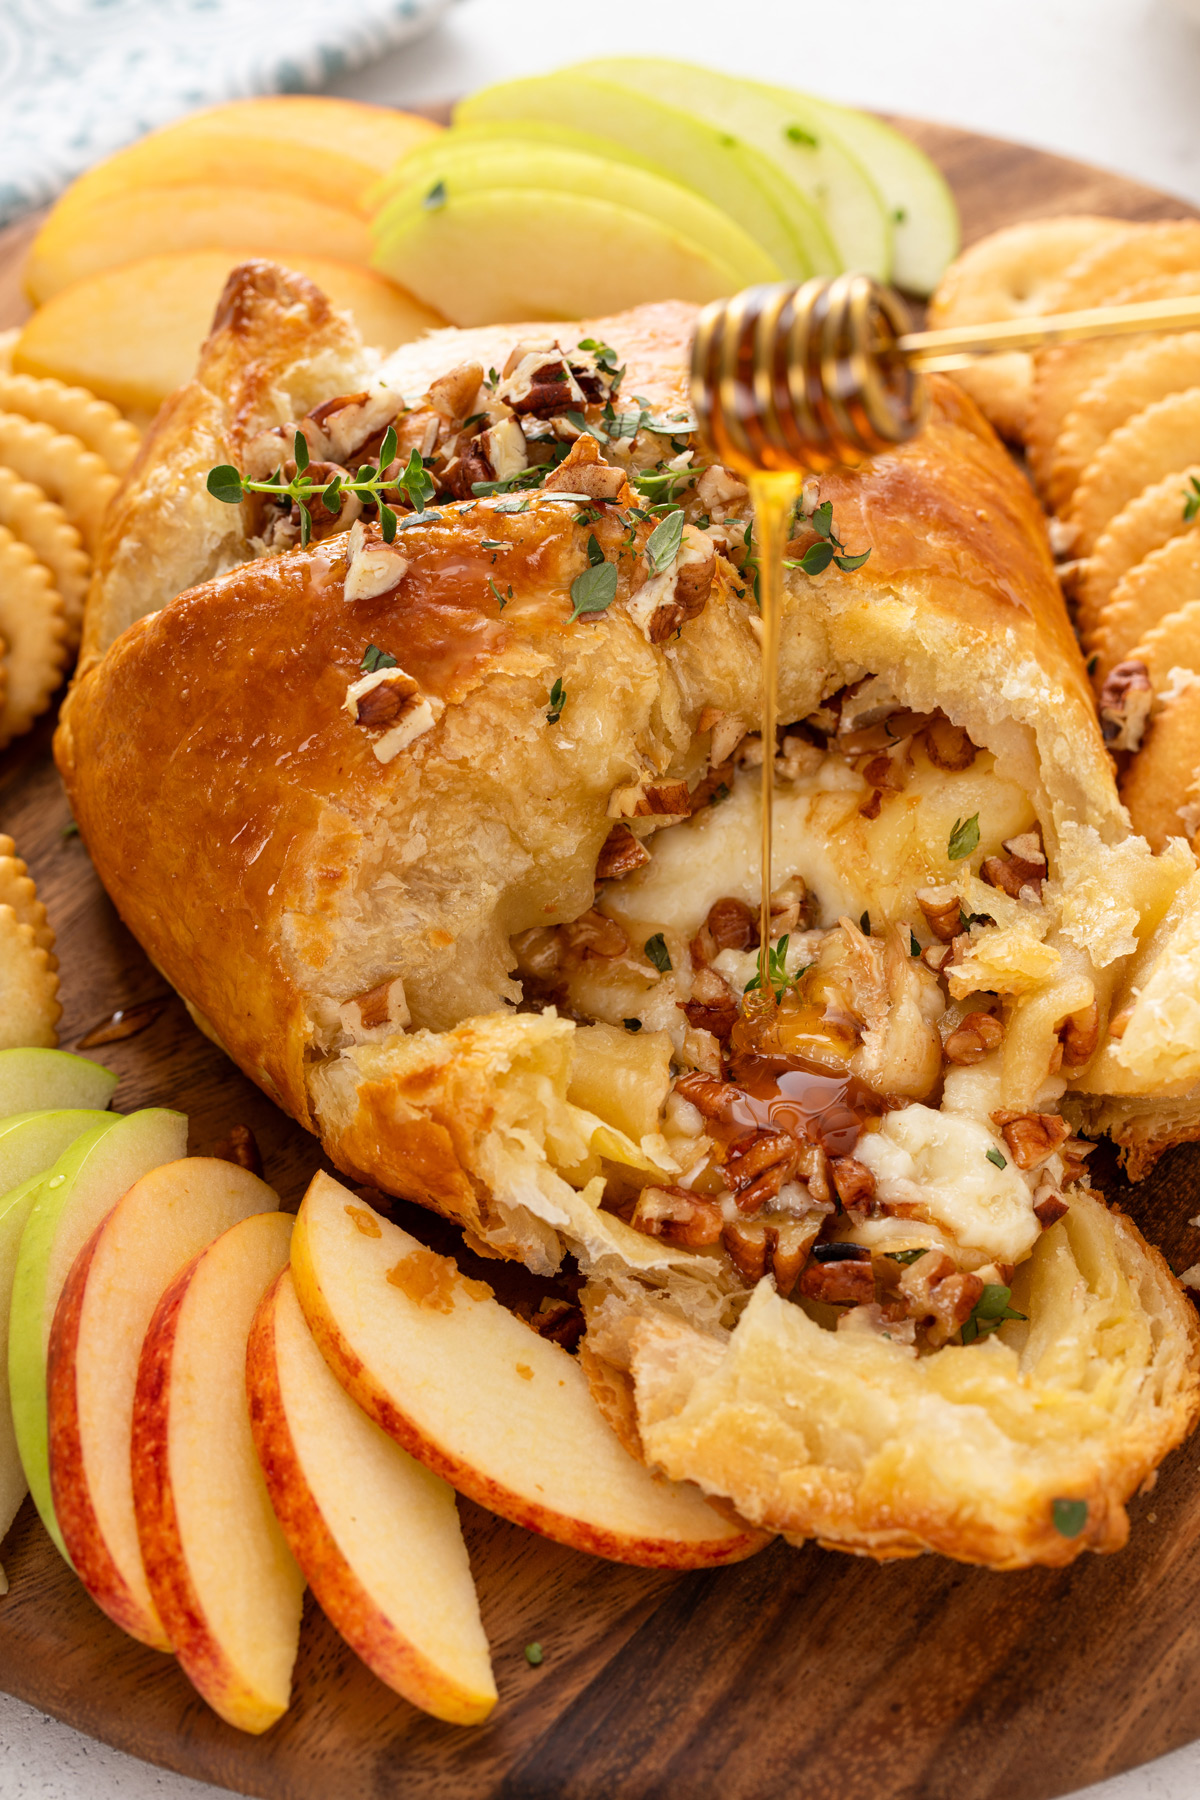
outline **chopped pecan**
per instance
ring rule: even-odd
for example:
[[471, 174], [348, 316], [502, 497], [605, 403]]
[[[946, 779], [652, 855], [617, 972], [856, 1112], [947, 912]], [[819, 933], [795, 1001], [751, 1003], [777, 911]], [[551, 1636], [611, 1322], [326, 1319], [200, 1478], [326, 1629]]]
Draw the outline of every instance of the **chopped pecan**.
[[980, 1011], [967, 1014], [956, 1029], [945, 1040], [943, 1051], [947, 1060], [959, 1066], [971, 1066], [981, 1061], [1004, 1040], [1004, 1023], [991, 1014]]
[[784, 1297], [790, 1295], [805, 1264], [821, 1224], [819, 1220], [785, 1220], [767, 1227], [773, 1236], [772, 1261], [777, 1291]]
[[734, 1102], [743, 1091], [718, 1077], [697, 1071], [677, 1078], [674, 1090], [698, 1109], [706, 1119], [721, 1121], [726, 1119]]
[[871, 1262], [867, 1253], [863, 1259], [828, 1261], [816, 1261], [810, 1256], [799, 1277], [796, 1291], [803, 1297], [830, 1304], [847, 1305], [869, 1304], [875, 1297], [875, 1281]]
[[905, 786], [904, 771], [895, 757], [885, 752], [873, 756], [866, 763], [862, 771], [864, 779], [876, 789], [898, 792]]
[[720, 952], [727, 949], [745, 950], [757, 947], [759, 943], [758, 921], [754, 912], [744, 901], [731, 897], [724, 897], [714, 902], [703, 925], [692, 941], [690, 947], [693, 963], [698, 966], [711, 963]]
[[726, 764], [746, 733], [746, 724], [739, 716], [729, 714], [717, 708], [705, 707], [698, 718], [696, 726], [697, 735], [712, 731], [709, 755], [710, 764], [714, 766]]
[[991, 1118], [1000, 1129], [1014, 1161], [1020, 1169], [1027, 1171], [1037, 1167], [1058, 1149], [1071, 1135], [1070, 1126], [1058, 1115], [1001, 1110], [992, 1113]]
[[953, 944], [935, 944], [925, 948], [921, 954], [921, 962], [935, 974], [939, 974], [945, 966], [953, 957]]
[[618, 501], [626, 482], [626, 475], [622, 468], [608, 464], [602, 457], [596, 439], [589, 434], [579, 435], [567, 457], [543, 481], [543, 490], [583, 494], [593, 500]]
[[830, 1159], [830, 1167], [833, 1183], [842, 1206], [849, 1211], [864, 1211], [875, 1197], [876, 1185], [874, 1174], [865, 1165], [852, 1156], [841, 1156]]
[[628, 939], [624, 930], [616, 921], [601, 914], [593, 908], [574, 921], [558, 928], [566, 947], [568, 954], [579, 960], [596, 959], [609, 960], [624, 954], [628, 947]]
[[690, 812], [693, 817], [706, 807], [726, 797], [732, 788], [733, 774], [732, 759], [720, 765], [712, 767], [690, 795]]
[[810, 899], [804, 879], [797, 875], [770, 896], [770, 930], [772, 940], [808, 926], [810, 913]]
[[226, 1138], [217, 1143], [212, 1152], [215, 1158], [227, 1161], [247, 1170], [261, 1179], [263, 1174], [263, 1163], [255, 1137], [251, 1129], [244, 1125], [234, 1125]]
[[702, 509], [709, 513], [738, 506], [749, 498], [748, 488], [736, 474], [719, 464], [712, 464], [704, 471], [696, 484], [696, 498]]
[[1129, 1003], [1111, 1016], [1108, 1027], [1108, 1035], [1113, 1038], [1119, 1040], [1124, 1036], [1134, 1012], [1134, 1003]]
[[584, 1315], [580, 1307], [564, 1299], [547, 1298], [542, 1300], [537, 1312], [530, 1315], [526, 1321], [537, 1334], [558, 1344], [569, 1351], [574, 1351], [583, 1335], [585, 1328]]
[[723, 1245], [744, 1283], [749, 1286], [755, 1285], [765, 1274], [768, 1249], [768, 1228], [765, 1222], [754, 1220], [740, 1220], [725, 1225], [722, 1237]]
[[717, 1202], [679, 1187], [647, 1187], [640, 1193], [631, 1221], [634, 1228], [654, 1237], [662, 1237], [690, 1248], [703, 1248], [719, 1241], [724, 1227], [723, 1215]]
[[1068, 1074], [1078, 1074], [1087, 1064], [1096, 1051], [1099, 1035], [1099, 1011], [1097, 1003], [1093, 1003], [1081, 1013], [1068, 1018], [1061, 1027], [1058, 1034], [1063, 1047], [1062, 1065]]
[[595, 873], [595, 880], [618, 879], [647, 864], [650, 859], [650, 853], [634, 835], [628, 825], [619, 823], [612, 827], [599, 855]]
[[774, 1274], [777, 1290], [784, 1298], [792, 1292], [819, 1229], [820, 1221], [776, 1220], [767, 1221], [746, 1219], [727, 1224], [724, 1229], [723, 1244], [742, 1280], [749, 1286], [755, 1285], [767, 1271], [768, 1261]]
[[383, 669], [376, 672], [375, 682], [356, 694], [356, 721], [364, 726], [382, 728], [390, 727], [405, 713], [417, 691], [417, 682], [399, 669]]
[[953, 724], [943, 716], [936, 716], [924, 730], [924, 746], [930, 761], [938, 768], [945, 771], [960, 772], [972, 766], [977, 753], [976, 748], [963, 728]]
[[724, 1166], [725, 1177], [734, 1193], [739, 1210], [751, 1216], [777, 1195], [784, 1182], [790, 1178], [796, 1167], [800, 1146], [790, 1135], [780, 1132], [759, 1131], [735, 1144]]
[[1065, 1215], [1069, 1209], [1068, 1203], [1058, 1191], [1052, 1187], [1037, 1190], [1033, 1211], [1043, 1228], [1047, 1228]]
[[388, 1027], [394, 1030], [401, 1030], [410, 1023], [411, 1018], [402, 978], [394, 975], [343, 1004], [338, 1011], [343, 1026], [354, 1038]]
[[881, 788], [875, 788], [868, 801], [859, 807], [860, 816], [872, 821], [880, 816], [882, 803], [882, 792]]
[[531, 414], [547, 419], [574, 408], [584, 401], [584, 395], [574, 379], [558, 346], [518, 344], [510, 354], [496, 398], [505, 402], [519, 415]]
[[1153, 695], [1146, 664], [1139, 660], [1126, 660], [1113, 665], [1099, 693], [1099, 714], [1104, 740], [1112, 751], [1136, 751], [1140, 746], [1153, 702]]
[[1041, 885], [1047, 873], [1047, 863], [1039, 834], [1031, 830], [1003, 843], [1006, 856], [986, 858], [981, 867], [981, 877], [986, 883], [1003, 891], [1012, 897], [1041, 902]]
[[930, 1344], [937, 1347], [947, 1342], [964, 1324], [982, 1295], [984, 1283], [978, 1275], [957, 1269], [951, 1258], [942, 1250], [930, 1249], [907, 1268], [897, 1285], [912, 1318], [928, 1322], [927, 1333]]
[[1069, 1186], [1083, 1179], [1087, 1172], [1086, 1161], [1096, 1148], [1095, 1144], [1077, 1138], [1071, 1137], [1060, 1146], [1060, 1155], [1064, 1164], [1063, 1185]]
[[472, 409], [482, 383], [484, 372], [481, 363], [467, 360], [431, 382], [428, 392], [429, 405], [444, 419], [454, 421], [464, 419]]
[[694, 974], [691, 995], [687, 1002], [678, 1003], [693, 1028], [708, 1031], [721, 1041], [728, 1038], [738, 1017], [738, 1001], [732, 989], [716, 972], [702, 965]]
[[796, 1164], [795, 1174], [803, 1179], [813, 1200], [824, 1206], [831, 1206], [833, 1202], [833, 1191], [830, 1179], [830, 1160], [823, 1148], [818, 1144], [806, 1143], [800, 1146]]
[[647, 783], [616, 790], [609, 802], [609, 817], [662, 817], [683, 818], [689, 816], [691, 798], [686, 780]]
[[936, 940], [948, 945], [960, 931], [962, 909], [959, 895], [955, 890], [945, 887], [933, 888], [924, 888], [917, 891], [916, 898], [926, 921]]

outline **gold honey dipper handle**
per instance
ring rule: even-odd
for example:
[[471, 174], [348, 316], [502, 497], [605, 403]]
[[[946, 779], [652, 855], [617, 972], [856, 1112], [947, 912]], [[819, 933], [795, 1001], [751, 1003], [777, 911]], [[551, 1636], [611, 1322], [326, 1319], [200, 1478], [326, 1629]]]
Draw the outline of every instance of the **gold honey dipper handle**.
[[710, 303], [699, 315], [692, 351], [691, 400], [702, 435], [723, 463], [740, 471], [798, 469], [820, 471], [839, 464], [855, 464], [914, 436], [924, 421], [927, 399], [922, 373], [966, 368], [978, 357], [1091, 338], [1200, 327], [1200, 296], [914, 333], [906, 306], [896, 293], [862, 273], [828, 279], [817, 278], [798, 287], [779, 283], [747, 289], [729, 300]]

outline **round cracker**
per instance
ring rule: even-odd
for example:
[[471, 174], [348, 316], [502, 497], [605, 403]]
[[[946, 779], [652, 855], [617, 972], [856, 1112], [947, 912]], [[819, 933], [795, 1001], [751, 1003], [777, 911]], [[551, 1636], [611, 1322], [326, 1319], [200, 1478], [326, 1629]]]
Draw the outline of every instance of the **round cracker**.
[[[1133, 349], [1162, 339], [1162, 333], [1083, 341], [1048, 347], [1033, 354], [1034, 375], [1026, 444], [1029, 464], [1040, 489], [1047, 492], [1057, 443], [1068, 416], [1091, 385], [1115, 362]], [[1117, 287], [1106, 299], [1107, 304], [1132, 304], [1139, 301], [1184, 297], [1200, 292], [1200, 271], [1187, 271], [1159, 276]]]
[[92, 564], [77, 529], [70, 523], [63, 509], [32, 482], [24, 481], [11, 470], [0, 465], [0, 524], [26, 545], [49, 570], [63, 603], [69, 649], [74, 650], [78, 644]]
[[1056, 511], [1065, 511], [1082, 475], [1112, 433], [1153, 402], [1200, 384], [1200, 332], [1192, 331], [1155, 339], [1139, 344], [1110, 364], [1088, 388], [1066, 419], [1055, 449], [1047, 486], [1048, 496]]
[[57, 999], [59, 983], [47, 951], [36, 943], [33, 929], [19, 921], [12, 907], [0, 903], [0, 1048], [37, 1047], [54, 1048], [57, 1044], [56, 1027], [62, 1011]]
[[[1062, 274], [1082, 254], [1120, 229], [1113, 220], [1084, 214], [1026, 222], [997, 231], [968, 248], [947, 270], [929, 306], [930, 327], [974, 324], [1036, 315], [1047, 310], [1046, 299]], [[971, 393], [998, 431], [1010, 438], [1022, 439], [1028, 422], [1033, 361], [1027, 352], [1016, 352], [983, 359], [976, 366], [955, 373], [955, 379]]]
[[56, 940], [44, 905], [37, 895], [36, 886], [23, 859], [17, 856], [14, 840], [0, 833], [0, 903], [11, 907], [20, 923], [28, 926], [33, 931], [35, 944], [47, 952], [52, 968], [57, 969], [59, 963], [53, 953]]
[[1114, 664], [1129, 657], [1131, 647], [1164, 619], [1200, 597], [1200, 532], [1189, 530], [1156, 549], [1123, 576], [1097, 617], [1094, 629], [1087, 634], [1084, 647], [1097, 657], [1093, 680], [1100, 686]]
[[1185, 807], [1195, 812], [1200, 790], [1200, 686], [1187, 686], [1182, 692], [1163, 701], [1152, 717], [1141, 747], [1120, 780], [1120, 796], [1130, 813], [1134, 832], [1146, 838], [1154, 854], [1161, 853], [1169, 838], [1182, 836], [1196, 842], [1199, 835], [1180, 814]]
[[1087, 555], [1116, 515], [1150, 485], [1200, 459], [1200, 387], [1194, 387], [1150, 404], [1110, 435], [1083, 474], [1073, 494], [1066, 519], [1075, 529], [1076, 552]]
[[1147, 487], [1112, 520], [1090, 554], [1080, 565], [1075, 584], [1078, 628], [1085, 639], [1096, 626], [1100, 612], [1125, 574], [1160, 546], [1195, 527], [1184, 516], [1185, 499], [1191, 480], [1200, 483], [1200, 461]]
[[1179, 609], [1163, 618], [1144, 634], [1129, 654], [1129, 659], [1144, 663], [1153, 693], [1157, 696], [1174, 686], [1172, 671], [1183, 669], [1200, 674], [1200, 598], [1189, 602]]
[[69, 386], [55, 379], [0, 371], [0, 409], [46, 423], [58, 431], [77, 437], [85, 446], [99, 455], [113, 473], [121, 476], [132, 461], [141, 443], [140, 434], [121, 414], [116, 407], [79, 386]]
[[4, 527], [0, 527], [0, 635], [8, 648], [5, 660], [7, 688], [0, 717], [0, 749], [28, 728], [46, 707], [59, 683], [66, 661], [66, 632], [62, 602], [47, 570], [34, 556], [31, 550]]
[[33, 421], [16, 414], [0, 411], [0, 464], [6, 465], [24, 479], [35, 483], [61, 504], [70, 522], [78, 528], [89, 553], [94, 553], [107, 506], [119, 483], [102, 459], [76, 438], [56, 431], [44, 422]]
[[1083, 253], [1067, 268], [1047, 296], [1046, 311], [1074, 311], [1106, 303], [1120, 288], [1155, 277], [1200, 270], [1200, 219], [1144, 224], [1110, 222], [1114, 230]]

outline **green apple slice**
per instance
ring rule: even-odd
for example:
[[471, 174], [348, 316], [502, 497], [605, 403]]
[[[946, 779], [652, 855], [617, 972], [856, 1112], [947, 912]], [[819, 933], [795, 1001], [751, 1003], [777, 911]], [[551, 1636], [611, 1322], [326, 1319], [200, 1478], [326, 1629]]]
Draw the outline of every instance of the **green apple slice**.
[[372, 264], [459, 326], [526, 320], [599, 316], [655, 300], [678, 299], [701, 303], [736, 292], [745, 282], [744, 272], [727, 264], [660, 221], [610, 202], [564, 190], [521, 187], [485, 189], [473, 194], [448, 191], [444, 203], [432, 209], [417, 203], [390, 209], [373, 251]]
[[521, 187], [607, 201], [661, 223], [667, 230], [704, 250], [714, 261], [735, 274], [735, 287], [779, 280], [781, 271], [764, 250], [733, 220], [692, 191], [645, 169], [608, 160], [563, 146], [492, 138], [483, 146], [464, 134], [450, 131], [402, 159], [390, 179], [398, 186], [376, 215], [374, 229], [379, 243], [387, 240], [394, 223], [412, 208], [428, 209], [431, 200]]
[[0, 1051], [0, 1119], [37, 1110], [60, 1109], [106, 1109], [119, 1079], [115, 1074], [86, 1058], [48, 1048], [13, 1048]]
[[821, 213], [771, 160], [746, 141], [738, 141], [709, 118], [698, 117], [661, 96], [573, 71], [506, 82], [480, 91], [455, 108], [455, 127], [491, 122], [538, 122], [584, 132], [619, 145], [667, 178], [695, 191], [740, 224], [764, 249], [788, 279], [802, 280], [815, 273], [834, 273], [839, 267], [837, 252]]
[[68, 1147], [41, 1181], [20, 1240], [9, 1317], [8, 1368], [13, 1422], [21, 1460], [36, 1506], [55, 1544], [65, 1554], [51, 1499], [48, 1452], [46, 1366], [51, 1329], [59, 1296], [76, 1257], [108, 1212], [133, 1184], [153, 1168], [186, 1155], [187, 1118], [164, 1109], [149, 1109], [126, 1116], [109, 1116]]
[[[101, 1109], [58, 1109], [24, 1113], [0, 1120], [0, 1198], [33, 1176], [48, 1174], [65, 1150], [87, 1131], [111, 1122], [114, 1116]], [[6, 1313], [0, 1308], [0, 1318], [6, 1318]]]
[[[8, 1370], [8, 1334], [5, 1328], [0, 1335], [0, 1496], [0, 1543], [8, 1532], [28, 1488], [19, 1453], [9, 1397]], [[7, 1323], [20, 1238], [42, 1178], [40, 1172], [0, 1198], [0, 1319]]]
[[934, 291], [947, 265], [959, 252], [961, 233], [957, 206], [948, 184], [935, 164], [914, 142], [875, 116], [804, 94], [797, 97], [819, 123], [823, 118], [870, 175], [891, 217], [893, 232], [892, 282], [909, 292], [924, 296]]
[[869, 174], [832, 129], [828, 119], [810, 112], [802, 96], [670, 59], [630, 57], [590, 60], [563, 72], [564, 78], [576, 76], [608, 82], [642, 94], [711, 122], [770, 160], [824, 215], [842, 268], [865, 271], [884, 281], [890, 278], [892, 263], [891, 217]]

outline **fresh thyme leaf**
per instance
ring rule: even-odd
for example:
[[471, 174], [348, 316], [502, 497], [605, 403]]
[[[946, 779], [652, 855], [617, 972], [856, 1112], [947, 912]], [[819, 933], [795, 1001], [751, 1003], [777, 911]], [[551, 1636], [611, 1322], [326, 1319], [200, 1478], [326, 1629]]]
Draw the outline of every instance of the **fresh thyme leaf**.
[[919, 1247], [898, 1251], [885, 1252], [890, 1260], [909, 1266], [926, 1254], [926, 1247]]
[[965, 820], [957, 819], [950, 833], [948, 843], [948, 859], [953, 862], [961, 861], [970, 856], [978, 846], [980, 840], [979, 817], [978, 812]]
[[397, 529], [398, 517], [394, 510], [380, 499], [379, 506], [379, 516], [382, 536], [385, 543], [391, 544], [395, 540]]
[[[494, 580], [489, 577], [488, 584], [497, 602], [500, 611], [502, 612], [507, 603], [507, 598], [501, 595]], [[508, 598], [511, 598], [512, 590], [510, 585]]]
[[567, 411], [564, 415], [581, 435], [586, 434], [594, 438], [598, 443], [603, 444], [608, 443], [608, 437], [601, 429], [589, 422], [583, 414], [577, 410]]
[[616, 597], [618, 580], [616, 566], [608, 563], [602, 557], [600, 563], [592, 565], [573, 580], [570, 591], [574, 609], [568, 622], [574, 622], [580, 615], [605, 612]]
[[382, 668], [398, 667], [397, 658], [372, 643], [368, 643], [360, 663], [360, 669], [365, 673], [372, 673]]
[[661, 974], [671, 972], [673, 967], [668, 949], [665, 943], [664, 935], [660, 932], [652, 936], [644, 945], [644, 951], [648, 959]]
[[549, 703], [551, 710], [546, 714], [547, 722], [553, 724], [557, 722], [560, 717], [566, 702], [567, 693], [561, 678], [555, 680], [551, 691]]
[[302, 432], [297, 430], [294, 436], [293, 452], [298, 474], [303, 474], [309, 466], [310, 456], [306, 438]]
[[590, 337], [579, 341], [577, 348], [593, 354], [598, 368], [614, 377], [613, 385], [616, 385], [624, 370], [617, 367], [617, 352], [610, 346]]
[[819, 146], [819, 139], [809, 131], [797, 124], [792, 123], [785, 128], [785, 135], [789, 142], [815, 148]]
[[[389, 466], [396, 456], [398, 441], [394, 426], [389, 426], [385, 434], [380, 447], [378, 468], [380, 475]], [[371, 470], [372, 475], [376, 472]]]
[[530, 498], [527, 497], [521, 500], [511, 500], [499, 503], [495, 506], [494, 511], [498, 514], [510, 515], [524, 513], [529, 511], [532, 503]]
[[967, 932], [975, 925], [995, 925], [995, 919], [990, 915], [978, 912], [966, 913], [960, 903], [959, 919], [960, 931]]
[[305, 549], [311, 540], [312, 524], [311, 514], [308, 507], [301, 501], [297, 501], [301, 524], [301, 547]]
[[1200, 511], [1200, 478], [1192, 476], [1187, 487], [1182, 491], [1184, 500], [1183, 515], [1184, 521], [1190, 523], [1195, 519]]
[[499, 494], [506, 494], [516, 490], [539, 486], [547, 471], [547, 466], [531, 465], [502, 480], [491, 482], [472, 483], [472, 492], [477, 497], [483, 497]]
[[626, 1031], [635, 1034], [641, 1031], [643, 1027], [643, 1023], [640, 1019], [632, 1018], [627, 1018], [622, 1021]]
[[485, 538], [481, 542], [480, 547], [489, 551], [495, 551], [508, 548], [507, 542], [499, 540], [493, 540]]
[[340, 509], [341, 489], [341, 475], [335, 475], [322, 493], [322, 503], [331, 514], [336, 512]]
[[652, 575], [661, 574], [673, 563], [679, 551], [682, 539], [685, 516], [681, 509], [676, 509], [668, 514], [652, 531], [646, 543], [645, 550], [646, 561]]
[[445, 206], [447, 199], [447, 188], [444, 180], [439, 180], [425, 195], [422, 202], [422, 207], [426, 210], [438, 210]]
[[829, 567], [834, 558], [835, 553], [831, 544], [822, 541], [810, 546], [798, 561], [786, 560], [786, 566], [798, 568], [810, 576], [821, 574]]
[[636, 472], [631, 477], [631, 484], [642, 497], [653, 503], [664, 503], [669, 506], [675, 501], [678, 489], [698, 479], [702, 471], [689, 466], [682, 469], [665, 468], [658, 470]]
[[575, 515], [575, 523], [580, 526], [591, 524], [603, 517], [603, 510], [598, 507], [588, 507]]
[[921, 947], [913, 932], [910, 930], [910, 954], [913, 958], [917, 958], [922, 954]]
[[809, 519], [810, 526], [822, 539], [831, 539], [835, 544], [839, 541], [833, 536], [832, 511], [832, 502], [826, 501], [815, 508]]
[[1099, 662], [1099, 654], [1097, 653], [1089, 658], [1086, 666], [1089, 677], [1094, 674]]
[[833, 559], [838, 568], [844, 572], [852, 572], [863, 566], [871, 554], [870, 547], [867, 550], [857, 555], [835, 554]]
[[[426, 471], [419, 452], [414, 445], [410, 453], [408, 464], [401, 475], [398, 484], [408, 498], [410, 504], [417, 513], [423, 512], [434, 491], [435, 484]], [[387, 466], [381, 449], [380, 467], [381, 471]]]
[[859, 920], [860, 928], [864, 936], [868, 937], [872, 936], [870, 915], [868, 910], [864, 910]]
[[242, 478], [238, 470], [233, 465], [221, 465], [209, 471], [206, 483], [208, 493], [218, 500], [226, 504], [240, 504], [244, 494]]
[[605, 554], [594, 533], [590, 533], [588, 538], [587, 553], [590, 566], [597, 567], [605, 562]]
[[1003, 1284], [989, 1283], [985, 1287], [972, 1312], [962, 1328], [962, 1343], [967, 1344], [993, 1332], [1006, 1320], [1026, 1320], [1027, 1316], [1010, 1308], [1011, 1289]]
[[1052, 1500], [1052, 1516], [1055, 1529], [1061, 1535], [1067, 1538], [1074, 1538], [1081, 1533], [1087, 1522], [1089, 1507], [1087, 1500], [1056, 1498]]
[[995, 1148], [991, 1148], [985, 1153], [987, 1160], [999, 1169], [1003, 1169], [1007, 1167], [1007, 1160], [1001, 1152]]
[[[768, 978], [777, 1000], [781, 1000], [788, 987], [797, 983], [802, 975], [810, 965], [805, 965], [792, 976], [788, 976], [786, 964], [789, 934], [785, 934], [768, 950]], [[762, 976], [761, 953], [759, 967], [755, 975], [746, 985], [743, 991], [747, 993], [760, 989]]]
[[527, 1645], [524, 1652], [527, 1663], [532, 1667], [540, 1667], [544, 1660], [544, 1653], [541, 1644], [536, 1641]]
[[728, 784], [723, 782], [717, 785], [717, 786], [709, 797], [708, 802], [709, 806], [713, 806], [729, 797], [731, 790]]

